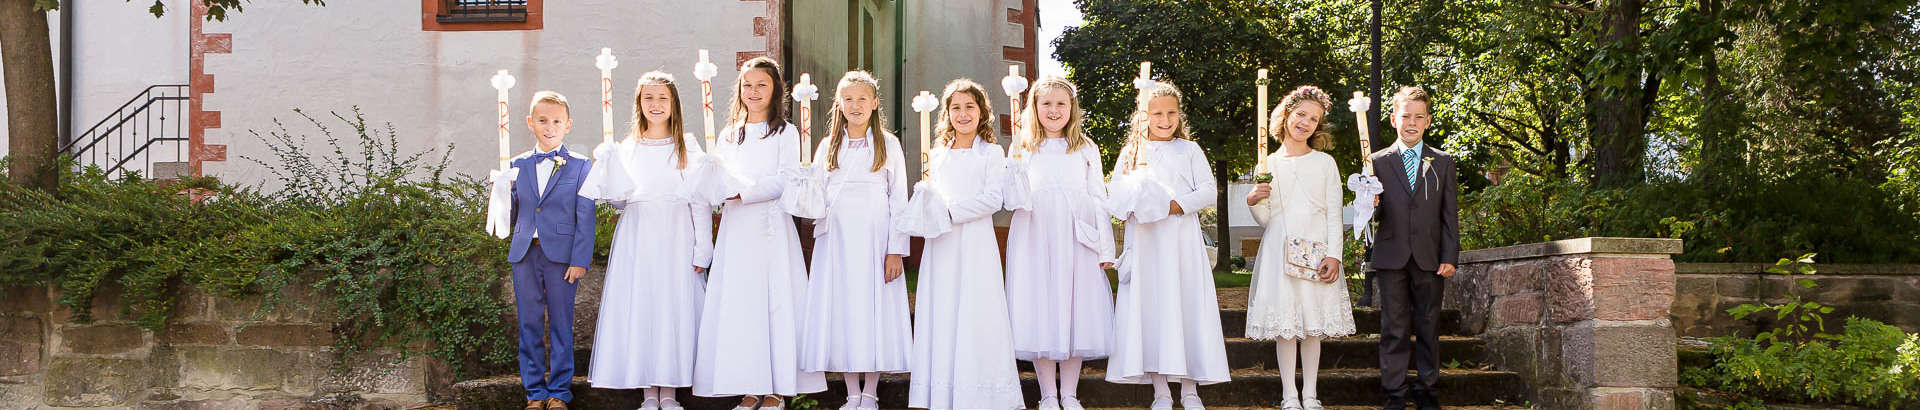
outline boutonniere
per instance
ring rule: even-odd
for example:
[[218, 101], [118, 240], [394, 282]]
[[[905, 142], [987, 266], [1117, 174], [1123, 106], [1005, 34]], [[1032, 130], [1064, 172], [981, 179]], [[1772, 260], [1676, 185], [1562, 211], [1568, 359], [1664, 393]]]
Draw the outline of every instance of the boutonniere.
[[556, 156], [552, 159], [557, 167], [564, 166], [567, 162], [565, 158], [561, 156]]

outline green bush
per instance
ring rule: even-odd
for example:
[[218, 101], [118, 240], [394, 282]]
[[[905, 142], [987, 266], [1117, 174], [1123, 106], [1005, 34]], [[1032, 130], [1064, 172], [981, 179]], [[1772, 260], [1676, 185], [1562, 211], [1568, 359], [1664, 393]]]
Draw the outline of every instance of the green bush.
[[1920, 218], [1903, 208], [1908, 200], [1870, 184], [1844, 183], [1814, 175], [1768, 180], [1740, 177], [1709, 181], [1659, 181], [1626, 188], [1593, 188], [1583, 181], [1514, 175], [1503, 182], [1462, 195], [1460, 217], [1463, 249], [1477, 249], [1590, 236], [1658, 237], [1684, 239], [1688, 246], [1678, 260], [1688, 262], [1747, 262], [1772, 260], [1775, 255], [1818, 252], [1837, 263], [1902, 263], [1920, 259], [1920, 248], [1907, 245], [1920, 240]]
[[[271, 158], [243, 157], [274, 175], [278, 188], [269, 193], [202, 178], [166, 183], [145, 180], [135, 175], [111, 181], [95, 168], [68, 174], [57, 197], [0, 182], [0, 226], [15, 235], [0, 236], [0, 286], [57, 285], [61, 290], [60, 304], [76, 313], [75, 320], [85, 321], [93, 300], [110, 283], [120, 284], [121, 299], [143, 328], [163, 329], [179, 288], [194, 287], [216, 298], [261, 298], [263, 313], [275, 310], [297, 297], [317, 296], [322, 310], [336, 313], [335, 344], [343, 359], [370, 348], [429, 354], [462, 370], [511, 361], [511, 345], [503, 319], [512, 312], [503, 295], [506, 242], [483, 233], [484, 186], [472, 177], [446, 178], [444, 152], [436, 163], [424, 160], [432, 151], [401, 155], [392, 127], [371, 128], [356, 109], [351, 117], [335, 114], [326, 122], [295, 110], [325, 140], [332, 154], [315, 155], [305, 148], [308, 138], [276, 121], [274, 130], [256, 133], [270, 150]], [[340, 123], [352, 130], [345, 142], [328, 127]], [[209, 199], [197, 201], [185, 192], [197, 192]], [[292, 295], [300, 288], [312, 295]]]
[[1683, 371], [1681, 379], [1685, 384], [1765, 398], [1772, 401], [1838, 403], [1881, 408], [1906, 408], [1920, 404], [1920, 334], [1909, 334], [1896, 327], [1868, 319], [1854, 317], [1847, 320], [1845, 332], [1832, 341], [1812, 341], [1804, 344], [1766, 343], [1747, 338], [1723, 337], [1713, 339], [1715, 363], [1711, 368], [1690, 368]]

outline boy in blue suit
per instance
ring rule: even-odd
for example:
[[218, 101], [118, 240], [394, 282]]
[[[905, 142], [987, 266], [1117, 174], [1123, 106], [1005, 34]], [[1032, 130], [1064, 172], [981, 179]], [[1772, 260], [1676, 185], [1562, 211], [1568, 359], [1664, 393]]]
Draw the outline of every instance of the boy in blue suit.
[[[512, 185], [512, 236], [508, 258], [512, 265], [512, 278], [517, 317], [519, 367], [523, 386], [528, 390], [526, 410], [564, 410], [572, 397], [569, 387], [574, 373], [572, 328], [577, 280], [585, 275], [592, 260], [595, 237], [595, 202], [577, 194], [592, 164], [586, 157], [569, 151], [562, 143], [571, 125], [569, 107], [564, 97], [552, 91], [536, 92], [527, 122], [536, 139], [536, 150], [524, 153], [511, 160], [517, 174]], [[548, 337], [549, 351], [541, 353], [543, 325]]]

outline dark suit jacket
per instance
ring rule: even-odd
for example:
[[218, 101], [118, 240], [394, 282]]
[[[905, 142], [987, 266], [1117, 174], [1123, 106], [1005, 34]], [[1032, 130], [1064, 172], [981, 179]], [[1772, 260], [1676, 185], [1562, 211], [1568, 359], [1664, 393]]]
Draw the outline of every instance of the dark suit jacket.
[[1371, 256], [1370, 267], [1377, 270], [1405, 269], [1410, 258], [1421, 271], [1437, 271], [1440, 263], [1457, 264], [1459, 252], [1458, 191], [1454, 158], [1448, 154], [1423, 145], [1421, 163], [1416, 186], [1410, 188], [1399, 150], [1391, 148], [1373, 153], [1369, 158], [1384, 188], [1373, 219], [1379, 223]]

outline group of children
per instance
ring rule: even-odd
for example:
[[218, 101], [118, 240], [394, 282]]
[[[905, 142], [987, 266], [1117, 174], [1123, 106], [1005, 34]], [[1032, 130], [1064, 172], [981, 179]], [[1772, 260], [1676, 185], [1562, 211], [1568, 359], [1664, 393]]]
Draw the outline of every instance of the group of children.
[[[550, 92], [537, 93], [528, 121], [538, 147], [513, 159], [513, 279], [519, 324], [519, 366], [530, 409], [564, 409], [571, 398], [573, 284], [591, 261], [597, 203], [618, 209], [588, 380], [597, 388], [644, 389], [643, 409], [678, 409], [677, 388], [704, 397], [742, 396], [737, 409], [783, 409], [783, 397], [825, 391], [828, 373], [839, 373], [847, 386], [846, 409], [876, 409], [881, 374], [909, 373], [909, 406], [934, 409], [1025, 409], [1016, 360], [1031, 361], [1040, 383], [1040, 409], [1080, 409], [1076, 389], [1085, 360], [1106, 358], [1106, 381], [1154, 385], [1153, 409], [1174, 408], [1170, 382], [1182, 385], [1179, 407], [1202, 408], [1196, 385], [1228, 382], [1230, 372], [1211, 270], [1196, 211], [1215, 205], [1218, 188], [1204, 150], [1191, 139], [1180, 91], [1168, 83], [1142, 87], [1127, 143], [1110, 175], [1084, 125], [1075, 85], [1055, 76], [1038, 80], [1019, 115], [1010, 157], [995, 138], [993, 110], [986, 90], [972, 80], [954, 80], [943, 89], [934, 147], [927, 147], [925, 179], [909, 187], [902, 143], [886, 130], [878, 81], [867, 72], [849, 72], [837, 82], [827, 131], [810, 165], [825, 170], [825, 213], [814, 221], [812, 259], [804, 258], [792, 213], [779, 202], [800, 162], [800, 133], [787, 122], [788, 87], [776, 61], [758, 57], [741, 65], [726, 127], [712, 148], [683, 136], [682, 104], [672, 75], [648, 72], [637, 83], [631, 137], [595, 148], [591, 161], [561, 144], [570, 125], [565, 98]], [[1260, 259], [1247, 326], [1251, 338], [1276, 339], [1290, 381], [1295, 354], [1306, 360], [1305, 389], [1286, 388], [1287, 408], [1318, 408], [1313, 385], [1319, 340], [1355, 332], [1340, 269], [1340, 188], [1325, 129], [1327, 94], [1309, 86], [1293, 91], [1272, 114], [1283, 149], [1271, 157], [1278, 178], [1247, 197], [1259, 221], [1270, 226], [1260, 254], [1285, 255], [1295, 237], [1331, 250], [1304, 276], [1287, 277], [1288, 259]], [[910, 236], [923, 236], [915, 308], [910, 310], [904, 271]], [[1004, 267], [992, 215], [1012, 210]], [[1125, 221], [1125, 249], [1116, 252], [1112, 218]], [[1119, 272], [1117, 297], [1106, 270]], [[714, 208], [722, 213], [715, 235]]]

